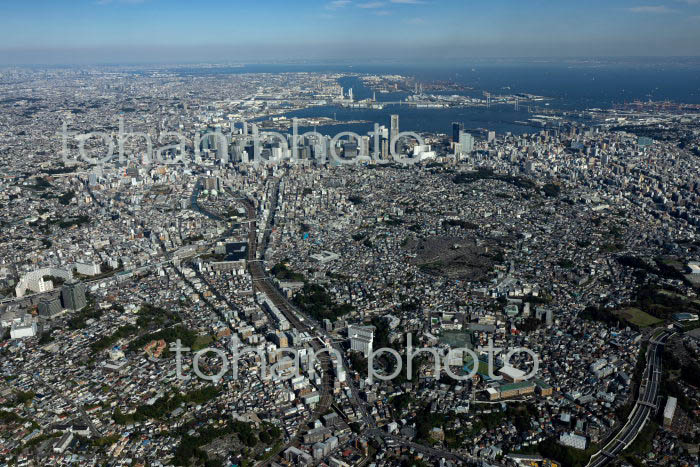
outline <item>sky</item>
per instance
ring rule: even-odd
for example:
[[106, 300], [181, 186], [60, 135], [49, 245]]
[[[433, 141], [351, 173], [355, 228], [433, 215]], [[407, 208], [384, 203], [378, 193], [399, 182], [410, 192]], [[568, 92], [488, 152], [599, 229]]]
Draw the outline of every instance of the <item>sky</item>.
[[225, 1], [157, 0], [2, 0], [0, 11], [0, 64], [136, 63], [143, 62], [266, 62], [292, 60], [344, 60], [348, 61], [391, 60], [407, 63], [429, 60], [456, 61], [479, 57], [700, 56], [700, 0], [306, 0], [229, 0]]

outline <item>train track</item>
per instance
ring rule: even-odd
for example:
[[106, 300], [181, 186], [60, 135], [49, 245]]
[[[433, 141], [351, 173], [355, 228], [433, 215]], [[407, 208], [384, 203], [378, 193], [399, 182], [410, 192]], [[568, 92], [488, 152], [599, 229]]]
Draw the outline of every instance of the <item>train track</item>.
[[[275, 285], [266, 273], [262, 262], [257, 260], [258, 245], [257, 238], [257, 225], [255, 208], [252, 202], [241, 196], [240, 201], [246, 210], [247, 219], [249, 219], [248, 244], [248, 270], [253, 280], [254, 289], [266, 295], [270, 300], [280, 311], [294, 328], [301, 333], [308, 333], [311, 337], [315, 335], [314, 328], [300, 318], [300, 314]], [[258, 466], [267, 465], [289, 447], [299, 445], [301, 439], [309, 424], [317, 419], [329, 410], [333, 402], [331, 391], [332, 382], [331, 375], [331, 360], [328, 352], [321, 352], [325, 348], [318, 339], [311, 339], [311, 345], [318, 358], [322, 371], [322, 381], [319, 388], [320, 398], [319, 402], [310, 415], [299, 427], [288, 443], [282, 446], [268, 456], [268, 459], [257, 464]], [[263, 242], [263, 248], [265, 248], [269, 236], [265, 235]], [[276, 205], [276, 194], [273, 198]]]
[[[311, 414], [299, 427], [287, 443], [269, 454], [265, 460], [258, 462], [256, 466], [267, 466], [285, 450], [292, 446], [299, 447], [301, 439], [309, 424], [327, 412], [332, 408], [345, 416], [335, 404], [331, 392], [332, 381], [331, 372], [331, 360], [328, 352], [321, 352], [324, 348], [322, 341], [323, 333], [310, 323], [314, 322], [293, 306], [276, 286], [265, 271], [263, 261], [258, 260], [258, 253], [256, 209], [252, 202], [245, 197], [226, 190], [230, 195], [238, 200], [245, 208], [249, 226], [248, 237], [248, 270], [253, 280], [254, 289], [266, 295], [296, 330], [322, 339], [311, 338], [311, 344], [322, 367], [322, 383], [319, 389], [320, 401]], [[368, 432], [385, 439], [390, 437], [393, 441], [430, 455], [444, 458], [463, 463], [478, 463], [479, 459], [431, 448], [389, 435], [378, 428], [375, 421], [369, 414], [366, 407], [360, 402], [358, 391], [352, 382], [349, 382], [353, 397], [368, 428]], [[265, 230], [261, 250], [264, 255], [271, 228]], [[338, 362], [347, 372], [347, 361]], [[276, 206], [277, 190], [273, 196], [273, 204]], [[273, 205], [271, 209], [271, 217], [275, 210]], [[370, 459], [366, 458], [364, 464]], [[336, 346], [335, 350], [340, 351]]]

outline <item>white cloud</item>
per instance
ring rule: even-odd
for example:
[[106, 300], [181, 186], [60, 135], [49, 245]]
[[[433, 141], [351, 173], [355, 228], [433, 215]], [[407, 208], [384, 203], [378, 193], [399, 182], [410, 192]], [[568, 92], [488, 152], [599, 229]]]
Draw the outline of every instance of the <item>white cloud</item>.
[[326, 9], [336, 9], [344, 7], [350, 4], [352, 2], [349, 0], [335, 0], [333, 1], [332, 1], [326, 5]]
[[138, 4], [143, 3], [148, 0], [99, 0], [95, 3], [98, 5], [119, 4], [117, 3], [126, 4]]
[[422, 0], [383, 0], [381, 1], [366, 1], [363, 3], [354, 3], [358, 8], [375, 10], [373, 14], [380, 16], [387, 16], [392, 15], [393, 11], [386, 8], [392, 5], [413, 5], [422, 4], [426, 3]]
[[627, 11], [634, 13], [671, 13], [677, 11], [664, 5], [658, 5], [656, 6], [640, 6], [627, 8]]
[[376, 1], [374, 2], [369, 2], [363, 3], [356, 5], [360, 8], [369, 9], [374, 9], [381, 8], [385, 6], [385, 3], [380, 1]]

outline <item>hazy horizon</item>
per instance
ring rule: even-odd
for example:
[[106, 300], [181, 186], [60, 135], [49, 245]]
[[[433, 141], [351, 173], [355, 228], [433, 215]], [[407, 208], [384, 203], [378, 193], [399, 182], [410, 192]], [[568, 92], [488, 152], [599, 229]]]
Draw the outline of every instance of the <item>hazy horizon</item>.
[[258, 5], [239, 2], [210, 1], [206, 7], [182, 1], [151, 0], [43, 1], [6, 4], [0, 30], [0, 64], [58, 64], [198, 62], [305, 60], [395, 60], [413, 62], [462, 60], [489, 57], [518, 58], [607, 57], [674, 57], [697, 56], [700, 49], [700, 0], [669, 0], [658, 3], [623, 0], [611, 3], [597, 0], [584, 4], [504, 0], [496, 4], [480, 3], [468, 4], [454, 0], [312, 1], [293, 5], [277, 0]]

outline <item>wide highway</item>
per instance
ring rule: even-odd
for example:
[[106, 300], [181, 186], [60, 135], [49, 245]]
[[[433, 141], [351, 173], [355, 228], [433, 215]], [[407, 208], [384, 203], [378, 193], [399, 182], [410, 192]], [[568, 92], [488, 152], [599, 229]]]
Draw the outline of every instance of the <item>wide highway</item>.
[[674, 333], [669, 330], [665, 330], [651, 339], [647, 351], [647, 363], [640, 386], [638, 398], [628, 418], [627, 422], [617, 434], [597, 453], [593, 455], [588, 465], [590, 467], [598, 467], [606, 465], [616, 459], [618, 455], [632, 443], [644, 428], [649, 418], [653, 416], [657, 409], [656, 401], [659, 389], [662, 365], [662, 355], [665, 342]]

